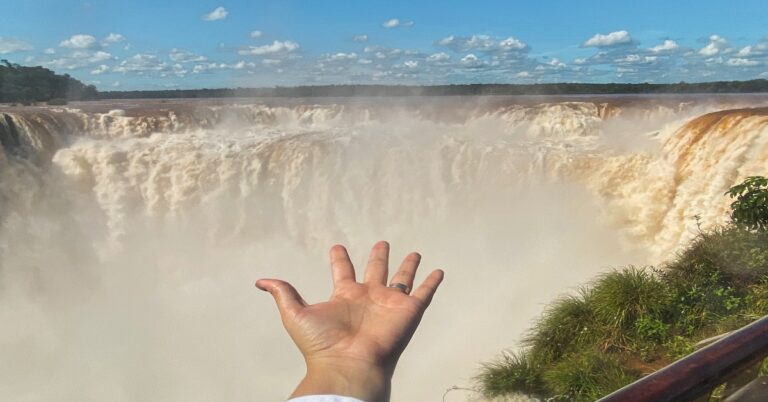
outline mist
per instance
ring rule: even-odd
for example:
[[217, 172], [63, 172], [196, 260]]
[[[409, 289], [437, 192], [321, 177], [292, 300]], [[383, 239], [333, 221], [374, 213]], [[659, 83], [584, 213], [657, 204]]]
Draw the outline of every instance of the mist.
[[[3, 198], [0, 261], [0, 400], [211, 401], [280, 400], [289, 394], [303, 374], [303, 362], [282, 328], [272, 299], [254, 288], [255, 279], [272, 276], [290, 281], [310, 303], [325, 300], [332, 292], [327, 249], [336, 242], [348, 246], [360, 278], [370, 245], [383, 238], [392, 244], [391, 266], [412, 250], [423, 254], [420, 279], [433, 268], [443, 268], [447, 275], [394, 377], [393, 401], [436, 400], [451, 386], [469, 386], [479, 364], [516, 345], [546, 302], [614, 266], [656, 262], [685, 239], [687, 215], [706, 208], [714, 224], [721, 204], [702, 204], [702, 197], [729, 183], [707, 183], [703, 175], [676, 183], [675, 156], [689, 119], [716, 108], [708, 105], [682, 111], [655, 107], [609, 119], [592, 103], [568, 102], [501, 108], [480, 104], [457, 109], [455, 117], [434, 116], [428, 110], [346, 105], [265, 106], [259, 105], [190, 106], [153, 117], [142, 111], [59, 110], [40, 115], [13, 115], [28, 146], [2, 153], [0, 187]], [[764, 153], [739, 151], [747, 141], [765, 143], [754, 133], [733, 145], [734, 155], [707, 169], [729, 169], [729, 181], [743, 174], [742, 167], [764, 163]], [[465, 400], [468, 395], [456, 392], [446, 400]], [[669, 213], [681, 205], [688, 206], [685, 214]], [[42, 120], [70, 123], [39, 125]]]

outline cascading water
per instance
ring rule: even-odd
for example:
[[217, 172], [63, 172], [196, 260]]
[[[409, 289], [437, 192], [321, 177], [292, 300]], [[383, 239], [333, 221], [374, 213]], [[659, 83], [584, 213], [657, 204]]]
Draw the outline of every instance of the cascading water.
[[513, 345], [544, 302], [610, 266], [661, 261], [694, 234], [697, 214], [706, 226], [723, 222], [728, 204], [722, 192], [745, 176], [768, 173], [768, 111], [763, 109], [711, 112], [756, 103], [739, 98], [727, 102], [591, 101], [515, 103], [484, 99], [444, 102], [344, 101], [315, 105], [294, 101], [269, 104], [238, 102], [148, 102], [80, 105], [72, 108], [8, 109], [0, 120], [0, 360], [0, 400], [211, 401], [280, 400], [301, 376], [302, 362], [279, 326], [272, 302], [251, 287], [258, 276], [290, 279], [310, 302], [322, 299], [331, 291], [324, 251], [335, 242], [347, 244], [360, 264], [374, 240], [390, 239], [395, 259], [414, 249], [423, 252], [425, 268], [442, 267], [447, 279], [397, 372], [393, 401], [434, 400], [450, 385], [466, 385], [480, 362]]

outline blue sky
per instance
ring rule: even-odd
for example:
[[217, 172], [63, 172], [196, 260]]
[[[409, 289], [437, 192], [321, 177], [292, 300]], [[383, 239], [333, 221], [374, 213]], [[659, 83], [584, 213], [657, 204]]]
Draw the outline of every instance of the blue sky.
[[46, 0], [0, 0], [0, 57], [25, 65], [42, 65], [96, 85], [100, 90], [296, 85], [340, 83], [421, 84], [496, 82], [500, 83], [571, 82], [669, 82], [768, 78], [768, 8], [763, 0], [739, 1], [564, 1], [560, 0], [518, 1], [414, 1], [286, 0], [278, 1], [192, 0], [188, 1]]

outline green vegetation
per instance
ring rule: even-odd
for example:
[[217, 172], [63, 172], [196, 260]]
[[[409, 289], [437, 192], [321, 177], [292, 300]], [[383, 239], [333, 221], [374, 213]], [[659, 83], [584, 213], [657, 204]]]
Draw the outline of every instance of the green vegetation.
[[6, 60], [0, 60], [0, 102], [9, 102], [27, 104], [35, 102], [49, 102], [53, 104], [66, 104], [66, 100], [78, 100], [95, 99], [98, 93], [93, 85], [86, 85], [68, 75], [58, 75], [48, 69], [41, 67], [26, 67], [11, 63]]
[[731, 218], [734, 223], [742, 226], [748, 229], [754, 229], [765, 230], [768, 226], [768, 178], [757, 176], [747, 178], [743, 183], [731, 188], [727, 193], [732, 198], [737, 198], [731, 205], [732, 212]]
[[479, 390], [488, 397], [516, 394], [575, 401], [595, 400], [693, 351], [697, 342], [712, 336], [736, 329], [768, 314], [768, 178], [752, 176], [726, 193], [737, 200], [732, 204], [732, 223], [700, 234], [673, 259], [658, 269], [629, 267], [605, 273], [573, 294], [558, 299], [547, 308], [524, 339], [522, 350], [485, 364], [476, 379]]

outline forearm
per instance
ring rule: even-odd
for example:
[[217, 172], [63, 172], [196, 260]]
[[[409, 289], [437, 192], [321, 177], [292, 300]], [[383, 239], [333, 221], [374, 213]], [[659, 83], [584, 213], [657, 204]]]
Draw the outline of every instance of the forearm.
[[292, 398], [301, 396], [312, 395], [330, 394], [357, 398], [366, 402], [389, 402], [391, 387], [391, 371], [368, 363], [356, 361], [316, 361], [307, 363], [307, 373], [291, 396]]

